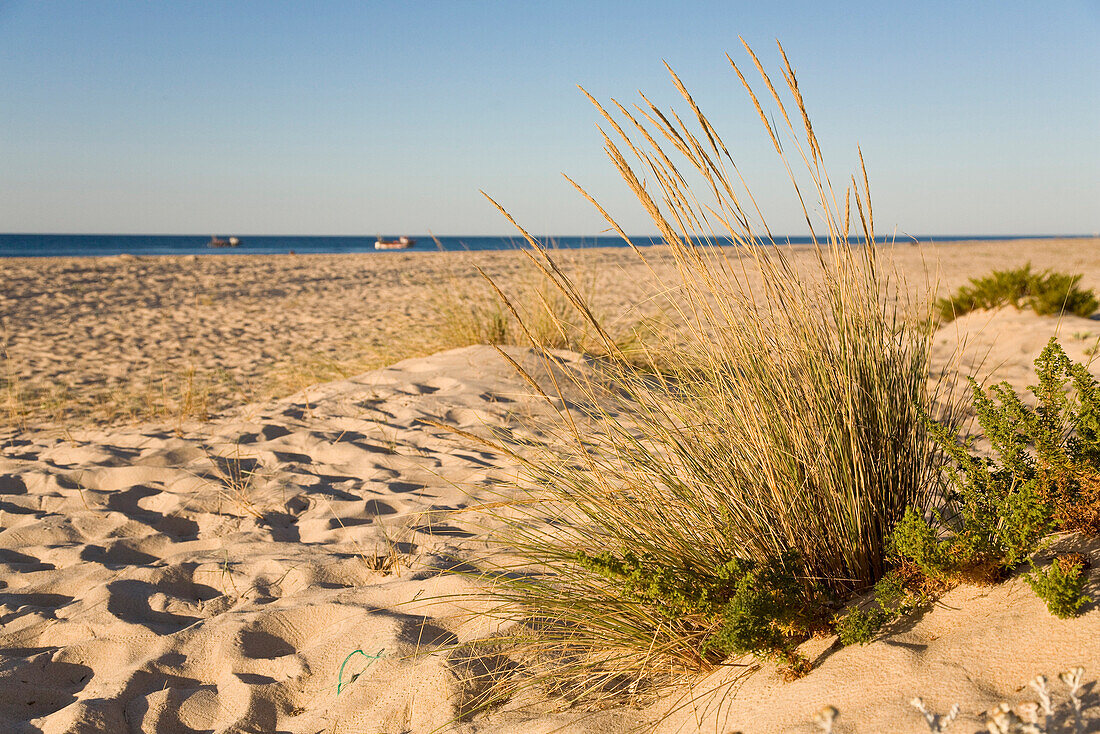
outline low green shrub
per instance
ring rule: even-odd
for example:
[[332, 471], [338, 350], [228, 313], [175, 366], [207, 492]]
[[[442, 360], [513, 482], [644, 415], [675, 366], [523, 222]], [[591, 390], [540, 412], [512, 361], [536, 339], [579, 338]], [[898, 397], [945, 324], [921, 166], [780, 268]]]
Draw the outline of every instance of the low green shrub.
[[794, 648], [805, 636], [805, 631], [819, 613], [821, 592], [814, 585], [803, 586], [796, 581], [793, 570], [799, 566], [797, 558], [791, 555], [765, 565], [735, 557], [713, 569], [701, 572], [695, 569], [671, 568], [652, 558], [641, 558], [630, 551], [620, 556], [607, 552], [595, 555], [579, 552], [576, 559], [579, 566], [606, 578], [635, 600], [649, 606], [665, 619], [666, 624], [680, 629], [682, 634], [699, 639], [698, 647], [704, 659], [717, 663], [731, 655], [749, 653], [790, 661], [795, 657]]
[[1079, 288], [1081, 276], [1049, 271], [1033, 272], [1029, 263], [1013, 270], [995, 271], [986, 277], [970, 279], [970, 285], [961, 287], [953, 296], [939, 299], [936, 305], [941, 321], [948, 322], [969, 312], [979, 309], [987, 309], [1009, 304], [1019, 308], [1030, 308], [1040, 315], [1071, 313], [1085, 318], [1095, 312], [1100, 305], [1093, 291]]
[[855, 644], [866, 644], [870, 642], [885, 623], [891, 619], [891, 615], [880, 607], [867, 610], [859, 609], [852, 609], [844, 616], [838, 619], [836, 626], [838, 636], [842, 645], [847, 646]]
[[1025, 579], [1039, 598], [1044, 600], [1050, 613], [1057, 617], [1064, 619], [1076, 616], [1088, 599], [1083, 593], [1084, 583], [1084, 561], [1078, 557], [1059, 557], [1054, 560], [1046, 570], [1033, 568], [1033, 572], [1025, 575]]
[[[944, 426], [933, 426], [933, 434], [955, 464], [948, 468], [949, 489], [943, 514], [926, 515], [911, 506], [890, 536], [893, 555], [912, 564], [930, 579], [993, 581], [1017, 566], [1037, 550], [1042, 538], [1055, 530], [1094, 533], [1100, 531], [1100, 385], [1084, 366], [1071, 362], [1053, 337], [1035, 362], [1039, 384], [1030, 388], [1037, 405], [1032, 409], [1005, 382], [985, 390], [971, 380], [974, 407], [978, 423], [992, 447], [992, 458], [975, 453], [972, 444]], [[1033, 577], [1032, 587], [1048, 590], [1068, 584], [1068, 569]]]
[[874, 598], [873, 607], [866, 609], [854, 608], [835, 619], [835, 628], [841, 643], [846, 646], [854, 644], [866, 644], [872, 641], [881, 628], [887, 623], [914, 612], [927, 601], [927, 595], [922, 592], [907, 588], [905, 580], [899, 571], [889, 573], [877, 582], [874, 588]]
[[[941, 579], [951, 574], [955, 565], [951, 555], [951, 544], [949, 540], [942, 539], [937, 531], [915, 507], [909, 507], [891, 535], [889, 550], [896, 557], [908, 559], [918, 567], [923, 574], [931, 578]], [[937, 526], [942, 525], [942, 519], [937, 515]]]

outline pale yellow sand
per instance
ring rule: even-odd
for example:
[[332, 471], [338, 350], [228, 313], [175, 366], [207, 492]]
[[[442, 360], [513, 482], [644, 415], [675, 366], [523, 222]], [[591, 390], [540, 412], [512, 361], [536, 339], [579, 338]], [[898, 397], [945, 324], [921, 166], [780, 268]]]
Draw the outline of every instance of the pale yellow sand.
[[[171, 420], [218, 412], [235, 405], [291, 394], [305, 385], [345, 377], [411, 356], [424, 356], [451, 345], [437, 332], [432, 294], [483, 287], [471, 264], [477, 263], [508, 284], [521, 273], [522, 258], [515, 252], [450, 253], [420, 252], [354, 255], [0, 259], [0, 430], [48, 424], [63, 427], [154, 419]], [[1100, 283], [1100, 238], [917, 246], [899, 243], [889, 251], [900, 269], [910, 278], [915, 292], [924, 292], [926, 282], [954, 289], [971, 276], [1032, 261], [1036, 268], [1056, 268], [1084, 274], [1086, 283]], [[577, 271], [594, 276], [595, 299], [603, 314], [631, 319], [625, 304], [644, 303], [651, 285], [647, 270], [630, 251], [594, 250], [575, 256]], [[673, 269], [665, 252], [649, 250], [659, 273], [670, 274]]]
[[[309, 384], [346, 377], [412, 356], [423, 356], [450, 346], [439, 332], [433, 299], [438, 295], [486, 287], [472, 267], [476, 263], [506, 284], [515, 282], [525, 261], [517, 251], [469, 253], [423, 252], [349, 255], [154, 257], [0, 259], [0, 427], [72, 426], [197, 416], [260, 399], [286, 396]], [[585, 252], [584, 265], [615, 279], [615, 289], [601, 288], [600, 302], [611, 307], [645, 296], [638, 274], [643, 270], [624, 249]], [[632, 272], [626, 278], [616, 275], [623, 266]]]
[[[477, 486], [500, 481], [510, 473], [502, 459], [417, 422], [424, 417], [469, 428], [509, 422], [521, 390], [507, 364], [486, 347], [469, 347], [325, 386], [178, 434], [167, 431], [76, 432], [69, 440], [29, 437], [8, 442], [0, 457], [0, 730], [9, 731], [26, 721], [47, 731], [222, 731], [234, 725], [248, 731], [426, 731], [454, 716], [447, 697], [455, 691], [440, 659], [416, 654], [486, 631], [455, 617], [455, 604], [426, 604], [415, 600], [462, 591], [468, 582], [439, 572], [469, 535], [449, 515], [477, 497]], [[339, 697], [335, 694], [341, 662], [356, 649], [383, 656]], [[344, 669], [347, 680], [367, 668], [367, 659], [355, 654]]]
[[[474, 430], [497, 425], [522, 433], [526, 413], [536, 409], [526, 386], [491, 348], [469, 347], [409, 361], [279, 398], [237, 407], [223, 395], [224, 414], [212, 420], [98, 427], [76, 420], [67, 432], [8, 429], [0, 443], [0, 731], [53, 732], [428, 732], [629, 731], [649, 725], [677, 701], [671, 697], [646, 710], [495, 712], [452, 724], [470, 695], [441, 650], [486, 633], [488, 622], [470, 617], [482, 602], [438, 598], [470, 591], [472, 581], [440, 571], [481, 547], [459, 509], [489, 498], [516, 469], [507, 459], [420, 421], [431, 418]], [[64, 260], [4, 263], [5, 346], [27, 380], [70, 380], [78, 386], [127, 379], [188, 359], [224, 366], [249, 382], [282, 359], [314, 349], [341, 351], [347, 334], [367, 345], [402, 339], [429, 319], [425, 291], [439, 267], [439, 254], [386, 258], [354, 257], [104, 261]], [[964, 587], [950, 593], [917, 624], [866, 647], [833, 650], [831, 638], [806, 644], [818, 667], [800, 682], [781, 683], [767, 666], [738, 683], [734, 695], [709, 701], [705, 692], [736, 672], [724, 672], [696, 685], [698, 705], [675, 713], [660, 725], [667, 731], [809, 732], [812, 713], [828, 702], [842, 709], [842, 732], [923, 732], [920, 716], [906, 702], [918, 693], [941, 712], [957, 701], [968, 719], [957, 731], [978, 730], [976, 714], [999, 700], [1023, 701], [1028, 679], [1081, 664], [1100, 675], [1100, 549], [1093, 545], [1089, 608], [1077, 620], [1055, 620], [1019, 578], [992, 589]], [[1072, 357], [1082, 359], [1100, 334], [1097, 320], [1042, 318], [1009, 310], [968, 316], [938, 334], [941, 365], [962, 337], [984, 358], [981, 372], [1007, 378], [1020, 389], [1033, 379], [1030, 362], [1056, 331]], [[1100, 241], [954, 246], [937, 251], [947, 285], [1021, 262], [1084, 273], [1086, 287], [1100, 287]], [[923, 273], [918, 248], [901, 246], [894, 259], [910, 275]], [[590, 256], [636, 274], [629, 253], [603, 251]], [[608, 309], [638, 294], [619, 289], [598, 294]], [[507, 256], [488, 252], [482, 261], [508, 272]], [[563, 370], [582, 366], [563, 353]], [[90, 291], [66, 296], [81, 281]]]

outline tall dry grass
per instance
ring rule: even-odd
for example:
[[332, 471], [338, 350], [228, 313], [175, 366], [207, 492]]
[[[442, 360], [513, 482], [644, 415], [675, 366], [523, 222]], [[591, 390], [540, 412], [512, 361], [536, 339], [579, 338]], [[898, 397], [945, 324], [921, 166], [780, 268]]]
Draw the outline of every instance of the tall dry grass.
[[[482, 561], [505, 613], [520, 623], [512, 633], [530, 647], [545, 680], [581, 680], [571, 696], [637, 689], [640, 681], [710, 666], [732, 652], [788, 650], [843, 601], [884, 574], [887, 535], [909, 505], [928, 507], [938, 489], [943, 456], [929, 434], [927, 421], [950, 386], [929, 381], [930, 319], [898, 300], [907, 290], [879, 266], [868, 180], [860, 152], [860, 170], [838, 194], [831, 182], [793, 70], [780, 45], [782, 86], [778, 88], [748, 45], [744, 46], [765, 90], [759, 95], [732, 58], [728, 61], [756, 110], [798, 199], [812, 240], [813, 266], [798, 269], [787, 244], [777, 241], [720, 135], [676, 74], [668, 70], [688, 113], [660, 109], [644, 96], [634, 107], [591, 100], [604, 119], [604, 145], [609, 158], [657, 227], [676, 264], [676, 280], [661, 279], [653, 268], [654, 290], [676, 328], [627, 355], [590, 308], [583, 292], [542, 245], [517, 225], [531, 246], [526, 256], [587, 324], [606, 358], [570, 378], [547, 359], [545, 374], [514, 364], [555, 416], [539, 428], [556, 436], [546, 451], [516, 450], [527, 476], [518, 497], [489, 510], [496, 529], [495, 554]], [[612, 216], [577, 185], [628, 245], [635, 245]], [[523, 322], [509, 295], [501, 292], [503, 307]], [[650, 251], [634, 247], [644, 263]]]
[[0, 392], [4, 405], [0, 421], [0, 430], [24, 431], [29, 429], [60, 428], [67, 430], [77, 424], [120, 424], [144, 421], [169, 421], [179, 428], [185, 420], [204, 420], [211, 415], [216, 399], [228, 395], [242, 403], [242, 388], [225, 375], [197, 369], [191, 366], [178, 369], [166, 369], [150, 382], [74, 386], [20, 378], [9, 365], [6, 376], [0, 376]]

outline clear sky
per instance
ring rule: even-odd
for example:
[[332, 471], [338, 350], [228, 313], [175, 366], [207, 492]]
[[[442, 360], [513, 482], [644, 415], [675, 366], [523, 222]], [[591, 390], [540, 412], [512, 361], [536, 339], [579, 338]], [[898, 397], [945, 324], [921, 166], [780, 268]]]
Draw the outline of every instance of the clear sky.
[[639, 89], [661, 102], [676, 101], [661, 61], [675, 68], [728, 141], [777, 231], [804, 235], [768, 141], [723, 54], [744, 58], [736, 38], [742, 34], [775, 69], [774, 38], [781, 39], [795, 67], [835, 180], [849, 174], [858, 142], [867, 160], [880, 232], [944, 234], [1091, 233], [1100, 230], [1100, 7], [1098, 0], [893, 2], [741, 2], [378, 0], [371, 2], [14, 2], [0, 0], [0, 232], [314, 234], [510, 234], [510, 228], [477, 192], [484, 188], [536, 233], [598, 234], [603, 222], [560, 176], [563, 171], [588, 187], [636, 234], [653, 231], [602, 153], [595, 112], [575, 88], [580, 83], [600, 99], [634, 100]]

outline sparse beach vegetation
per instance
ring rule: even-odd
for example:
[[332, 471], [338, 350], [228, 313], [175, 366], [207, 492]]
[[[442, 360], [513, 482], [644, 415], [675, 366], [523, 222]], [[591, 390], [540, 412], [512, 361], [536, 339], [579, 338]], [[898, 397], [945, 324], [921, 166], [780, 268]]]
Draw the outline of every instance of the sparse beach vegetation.
[[[564, 297], [598, 345], [591, 371], [552, 377], [548, 388], [514, 362], [524, 379], [558, 416], [538, 428], [556, 436], [551, 451], [515, 455], [527, 472], [519, 497], [488, 510], [495, 524], [504, 524], [482, 565], [502, 614], [512, 618], [512, 658], [529, 661], [528, 673], [570, 701], [628, 697], [742, 655], [776, 662], [786, 678], [803, 676], [812, 666], [797, 647], [814, 634], [836, 632], [842, 645], [869, 643], [888, 622], [923, 610], [935, 596], [961, 581], [995, 582], [1033, 556], [1052, 530], [1095, 532], [1094, 437], [1100, 433], [1100, 391], [1084, 366], [1072, 365], [1053, 340], [1037, 361], [1039, 407], [1032, 411], [1004, 384], [985, 391], [972, 381], [973, 411], [999, 458], [977, 455], [957, 436], [966, 410], [952, 377], [928, 380], [933, 323], [919, 304], [901, 300], [906, 284], [878, 262], [867, 172], [852, 178], [841, 196], [834, 192], [792, 68], [783, 55], [783, 74], [794, 115], [751, 50], [746, 47], [802, 161], [823, 219], [815, 247], [815, 267], [798, 269], [774, 240], [743, 181], [719, 135], [674, 72], [669, 73], [699, 126], [693, 132], [677, 114], [645, 102], [631, 110], [614, 101], [611, 110], [592, 99], [607, 123], [604, 149], [663, 235], [681, 280], [656, 282], [676, 330], [649, 333], [629, 360], [547, 249], [515, 223], [531, 246], [527, 257]], [[1095, 298], [1078, 287], [1080, 278], [1025, 268], [975, 283], [973, 295], [1023, 280], [1025, 304], [1038, 313], [1096, 310]], [[1080, 565], [1058, 561], [1027, 579], [1055, 615], [1072, 615], [1083, 603]], [[734, 64], [802, 202], [807, 200], [760, 99]], [[524, 329], [518, 298], [489, 279], [506, 314]], [[846, 609], [849, 602], [870, 590], [870, 602]], [[612, 216], [600, 209], [612, 227], [629, 241]], [[640, 183], [644, 177], [659, 182], [658, 192]], [[529, 346], [547, 347], [526, 330]]]
[[1019, 309], [1028, 308], [1040, 315], [1068, 313], [1085, 318], [1095, 313], [1100, 304], [1092, 290], [1079, 287], [1082, 276], [1047, 270], [1034, 272], [1029, 263], [1018, 268], [995, 272], [980, 278], [972, 278], [969, 285], [960, 287], [952, 296], [939, 299], [936, 304], [940, 320], [945, 323], [977, 309], [991, 309], [1010, 304]]
[[[899, 299], [897, 276], [880, 264], [875, 245], [869, 186], [865, 170], [835, 193], [793, 69], [782, 55], [786, 99], [746, 45], [775, 113], [767, 113], [739, 68], [733, 64], [802, 202], [813, 196], [822, 221], [805, 218], [815, 237], [813, 265], [798, 269], [783, 243], [774, 241], [720, 136], [674, 72], [671, 77], [698, 127], [690, 129], [678, 114], [644, 102], [633, 110], [594, 103], [608, 125], [604, 146], [618, 171], [653, 219], [676, 263], [679, 279], [655, 283], [677, 333], [651, 337], [632, 358], [598, 360], [589, 376], [544, 392], [532, 375], [523, 376], [553, 407], [580, 401], [582, 417], [558, 408], [553, 452], [523, 459], [531, 485], [495, 519], [506, 524], [485, 567], [498, 580], [490, 592], [513, 606], [525, 645], [552, 662], [549, 675], [581, 680], [571, 694], [583, 698], [624, 692], [614, 681], [664, 680], [748, 653], [776, 661], [794, 677], [810, 667], [795, 647], [811, 635], [829, 628], [832, 615], [844, 601], [876, 584], [887, 570], [887, 538], [908, 507], [930, 508], [939, 488], [944, 453], [929, 429], [928, 416], [955, 426], [949, 381], [928, 383], [931, 322]], [[527, 234], [529, 259], [583, 317], [607, 356], [620, 356], [622, 351], [549, 252]], [[804, 174], [793, 174], [783, 138], [804, 162]], [[612, 216], [602, 210], [610, 226], [629, 241]], [[502, 294], [505, 307], [515, 313], [511, 294]]]
[[119, 426], [150, 422], [167, 423], [178, 429], [186, 421], [204, 421], [219, 412], [255, 401], [284, 397], [314, 385], [346, 378], [411, 357], [422, 356], [447, 346], [428, 335], [395, 343], [373, 344], [348, 343], [345, 351], [335, 354], [299, 349], [276, 360], [264, 360], [252, 375], [219, 367], [198, 367], [193, 364], [165, 365], [146, 375], [121, 375], [108, 380], [87, 381], [78, 385], [63, 384], [39, 377], [23, 378], [7, 363], [7, 375], [0, 375], [0, 397], [5, 427], [23, 431], [29, 426], [48, 429], [111, 425]]
[[117, 384], [76, 386], [28, 380], [13, 376], [3, 380], [8, 426], [16, 428], [32, 425], [69, 428], [90, 424], [122, 424], [155, 421], [168, 422], [177, 427], [187, 420], [206, 420], [217, 407], [246, 402], [247, 396], [231, 377], [222, 373], [201, 370], [189, 365], [177, 370], [163, 370], [152, 383], [120, 380]]

